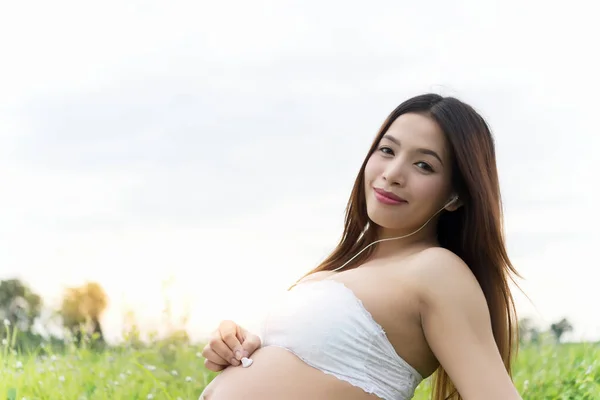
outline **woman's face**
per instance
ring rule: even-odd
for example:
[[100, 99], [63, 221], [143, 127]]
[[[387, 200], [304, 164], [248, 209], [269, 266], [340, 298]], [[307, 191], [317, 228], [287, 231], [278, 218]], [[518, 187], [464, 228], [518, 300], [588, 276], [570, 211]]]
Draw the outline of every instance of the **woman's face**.
[[[378, 144], [375, 151], [370, 157], [365, 168], [365, 190], [367, 210], [370, 220], [386, 230], [394, 231], [418, 228], [448, 202], [453, 194], [451, 186], [451, 157], [448, 144], [444, 134], [436, 122], [424, 115], [413, 113], [408, 113], [400, 116], [393, 122]], [[399, 197], [399, 201], [390, 201], [386, 196]]]

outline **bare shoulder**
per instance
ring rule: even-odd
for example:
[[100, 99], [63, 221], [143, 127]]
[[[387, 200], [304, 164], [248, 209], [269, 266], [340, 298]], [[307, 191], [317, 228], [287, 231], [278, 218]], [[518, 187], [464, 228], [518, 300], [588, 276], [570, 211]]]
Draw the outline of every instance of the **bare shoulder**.
[[414, 260], [415, 281], [417, 285], [418, 293], [421, 304], [425, 305], [434, 301], [448, 301], [473, 300], [474, 298], [485, 301], [483, 292], [476, 278], [468, 266], [462, 259], [452, 252], [443, 248], [436, 247], [425, 250], [418, 254]]
[[490, 314], [484, 293], [474, 275], [464, 261], [448, 250], [433, 248], [422, 252], [415, 261], [415, 275], [418, 283], [419, 311], [423, 333], [431, 350], [464, 399], [512, 400], [521, 399], [508, 373], [494, 338]]

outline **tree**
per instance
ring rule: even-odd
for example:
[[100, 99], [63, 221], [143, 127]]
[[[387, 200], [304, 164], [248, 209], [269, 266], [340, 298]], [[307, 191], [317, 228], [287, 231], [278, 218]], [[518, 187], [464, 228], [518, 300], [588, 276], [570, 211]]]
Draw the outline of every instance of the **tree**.
[[539, 343], [540, 337], [540, 331], [538, 327], [534, 323], [532, 319], [527, 317], [519, 320], [518, 324], [519, 334], [519, 341], [521, 344], [528, 343]]
[[75, 335], [77, 343], [80, 343], [84, 336], [95, 335], [100, 343], [104, 343], [104, 338], [100, 318], [107, 306], [108, 302], [108, 298], [104, 290], [98, 283], [89, 282], [82, 286], [66, 289], [61, 308], [61, 312], [64, 326], [70, 330]]
[[0, 281], [0, 320], [8, 320], [12, 325], [17, 327], [20, 331], [25, 332], [29, 331], [40, 314], [42, 306], [42, 302], [41, 298], [19, 279], [11, 279]]
[[569, 332], [573, 330], [573, 327], [569, 321], [565, 318], [562, 319], [562, 320], [556, 323], [551, 324], [550, 329], [555, 336], [557, 342], [560, 342], [561, 338], [562, 337], [564, 333]]

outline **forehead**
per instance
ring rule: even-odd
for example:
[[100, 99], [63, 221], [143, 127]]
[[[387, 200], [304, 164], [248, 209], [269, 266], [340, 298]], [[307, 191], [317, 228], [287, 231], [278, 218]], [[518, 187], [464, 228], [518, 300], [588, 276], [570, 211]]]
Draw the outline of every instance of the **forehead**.
[[390, 126], [385, 135], [391, 136], [400, 141], [403, 146], [411, 147], [426, 148], [434, 151], [442, 157], [446, 158], [449, 156], [447, 139], [440, 127], [434, 120], [427, 116], [414, 113], [406, 113], [397, 118]]

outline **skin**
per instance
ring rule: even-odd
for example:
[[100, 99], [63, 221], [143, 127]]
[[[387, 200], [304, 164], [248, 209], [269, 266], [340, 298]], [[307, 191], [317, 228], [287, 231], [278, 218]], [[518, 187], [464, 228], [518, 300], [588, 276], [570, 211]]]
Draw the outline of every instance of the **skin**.
[[[483, 292], [467, 265], [456, 255], [438, 246], [435, 235], [437, 218], [433, 218], [422, 230], [406, 238], [379, 243], [372, 257], [360, 267], [339, 273], [323, 271], [308, 276], [303, 280], [335, 279], [345, 284], [360, 299], [376, 321], [385, 329], [388, 338], [398, 354], [424, 377], [430, 376], [441, 363], [465, 400], [506, 400], [521, 399], [505, 369], [493, 337], [489, 312]], [[451, 212], [461, 206], [460, 201], [447, 205], [453, 191], [451, 184], [451, 156], [445, 136], [436, 123], [424, 115], [404, 114], [393, 123], [368, 161], [365, 171], [365, 188], [368, 215], [372, 222], [370, 229], [377, 229], [378, 238], [389, 238], [410, 234], [418, 229], [441, 208]], [[224, 371], [205, 389], [204, 400], [259, 399], [328, 399], [371, 400], [377, 397], [307, 365], [285, 349], [274, 347], [259, 347], [258, 338], [227, 321], [204, 350], [208, 368]], [[224, 361], [233, 356], [232, 348], [248, 351], [254, 361], [250, 368], [242, 368]], [[387, 205], [376, 200], [373, 187], [384, 189], [408, 201], [399, 205]], [[438, 157], [420, 152], [421, 147], [436, 153]]]

